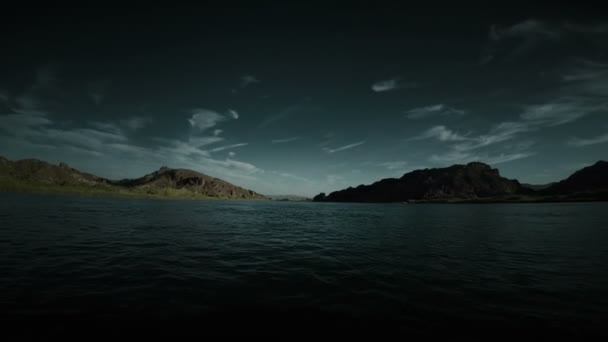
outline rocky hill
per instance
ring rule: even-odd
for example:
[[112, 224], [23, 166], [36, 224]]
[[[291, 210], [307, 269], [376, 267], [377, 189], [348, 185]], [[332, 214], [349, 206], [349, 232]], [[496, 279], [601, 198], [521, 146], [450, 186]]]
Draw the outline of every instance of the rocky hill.
[[163, 167], [157, 171], [136, 179], [127, 179], [116, 182], [114, 184], [134, 189], [147, 191], [162, 188], [183, 189], [199, 195], [210, 197], [253, 199], [263, 199], [263, 196], [252, 191], [234, 185], [223, 180], [190, 170], [186, 169], [174, 169]]
[[172, 169], [164, 167], [152, 173], [136, 179], [125, 179], [117, 181], [107, 179], [79, 171], [63, 163], [56, 165], [44, 161], [33, 159], [28, 159], [13, 161], [0, 157], [0, 191], [25, 191], [62, 192], [96, 194], [109, 194], [147, 196], [159, 197], [214, 198], [239, 199], [264, 199], [264, 196], [214, 177], [186, 169]]

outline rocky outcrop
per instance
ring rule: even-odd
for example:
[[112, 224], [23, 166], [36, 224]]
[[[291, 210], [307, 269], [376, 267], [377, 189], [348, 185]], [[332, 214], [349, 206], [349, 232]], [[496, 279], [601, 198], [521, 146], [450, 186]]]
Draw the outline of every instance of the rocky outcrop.
[[315, 201], [346, 202], [396, 202], [419, 201], [470, 201], [484, 199], [498, 199], [516, 195], [530, 194], [534, 191], [522, 187], [518, 181], [505, 178], [499, 175], [499, 171], [483, 163], [474, 162], [466, 165], [455, 165], [444, 168], [418, 170], [408, 173], [397, 179], [393, 178], [385, 179], [370, 185], [361, 185], [355, 188], [349, 188], [344, 190], [333, 192], [325, 197], [321, 194], [315, 197]]

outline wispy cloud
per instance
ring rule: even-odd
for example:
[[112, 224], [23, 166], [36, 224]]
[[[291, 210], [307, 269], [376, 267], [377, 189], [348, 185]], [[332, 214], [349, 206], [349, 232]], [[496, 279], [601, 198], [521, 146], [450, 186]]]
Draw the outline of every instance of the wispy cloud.
[[236, 153], [232, 151], [231, 151], [228, 153], [229, 157], [235, 157], [236, 155]]
[[380, 163], [379, 165], [389, 170], [397, 170], [405, 168], [408, 164], [408, 162], [406, 161], [390, 161], [388, 162]]
[[476, 161], [480, 161], [492, 165], [494, 165], [522, 159], [535, 155], [535, 152], [504, 153], [501, 153], [497, 155], [479, 154], [474, 154], [466, 152], [455, 151], [451, 151], [447, 153], [438, 155], [434, 154], [428, 159], [432, 162], [442, 164], [465, 163]]
[[222, 129], [216, 129], [213, 131], [213, 135], [215, 136], [219, 136], [223, 131]]
[[87, 93], [95, 105], [100, 105], [104, 99], [105, 95], [105, 91], [108, 84], [108, 82], [106, 81], [99, 81], [97, 82], [92, 82], [88, 84], [87, 89]]
[[249, 144], [247, 143], [237, 143], [239, 144], [234, 144], [230, 145], [222, 146], [215, 148], [211, 149], [210, 152], [217, 152], [225, 150], [232, 149], [240, 147], [246, 146]]
[[408, 139], [409, 140], [421, 140], [426, 139], [435, 138], [440, 141], [444, 142], [455, 141], [463, 141], [468, 139], [468, 138], [453, 131], [449, 129], [443, 125], [438, 125], [440, 126], [435, 126], [422, 133], [421, 135]]
[[9, 101], [10, 97], [7, 92], [3, 89], [0, 89], [0, 102], [8, 103], [7, 102]]
[[597, 136], [593, 137], [584, 139], [578, 138], [573, 138], [568, 141], [568, 144], [572, 146], [581, 147], [598, 144], [604, 143], [608, 143], [608, 134], [604, 134]]
[[568, 98], [563, 98], [556, 101], [537, 105], [533, 105], [527, 106], [521, 115], [521, 119], [537, 125], [556, 126], [565, 124], [579, 119], [588, 114], [605, 108], [605, 104], [591, 104], [584, 100], [586, 99]]
[[560, 75], [563, 82], [563, 92], [567, 94], [575, 94], [579, 96], [590, 96], [600, 98], [596, 100], [600, 103], [606, 103], [605, 99], [608, 94], [608, 63], [601, 61], [597, 61], [586, 59], [578, 59], [573, 63], [571, 67]]
[[558, 23], [534, 19], [528, 19], [509, 26], [500, 27], [496, 25], [491, 26], [488, 33], [489, 41], [483, 52], [481, 63], [486, 64], [500, 56], [510, 59], [525, 56], [532, 51], [540, 49], [541, 43], [548, 42], [558, 43], [564, 41], [580, 39], [581, 36], [585, 36], [596, 34], [608, 34], [608, 22], [584, 23], [568, 22]]
[[608, 22], [585, 23], [567, 22], [562, 26], [566, 29], [573, 32], [588, 34], [608, 34]]
[[365, 143], [365, 141], [360, 141], [358, 142], [346, 145], [332, 149], [330, 148], [323, 148], [324, 151], [330, 154], [347, 150], [357, 147]]
[[46, 65], [37, 69], [36, 74], [36, 81], [33, 87], [35, 89], [48, 87], [57, 80], [56, 73], [54, 69], [50, 65]]
[[258, 128], [264, 128], [274, 124], [277, 122], [293, 116], [305, 110], [312, 112], [318, 110], [318, 108], [310, 105], [310, 99], [306, 99], [301, 103], [295, 104], [287, 107], [275, 114], [266, 117], [262, 121], [258, 126]]
[[275, 171], [271, 171], [272, 173], [285, 178], [289, 179], [290, 181], [294, 181], [310, 183], [314, 183], [313, 181], [307, 178], [296, 175], [291, 173], [285, 172]]
[[200, 108], [192, 110], [192, 116], [188, 121], [193, 128], [196, 128], [202, 131], [212, 127], [216, 125], [217, 123], [226, 119], [225, 117], [211, 110], [210, 110]]
[[395, 90], [399, 88], [400, 86], [399, 82], [399, 78], [394, 78], [390, 79], [378, 81], [372, 84], [371, 89], [375, 92], [385, 92]]
[[432, 105], [421, 107], [416, 108], [406, 111], [406, 117], [410, 119], [421, 119], [433, 116], [463, 115], [464, 115], [466, 111], [457, 109], [447, 106], [443, 104], [435, 104], [437, 105]]
[[124, 120], [120, 120], [120, 124], [124, 126], [133, 131], [142, 129], [143, 128], [154, 121], [150, 118], [140, 117], [132, 117]]
[[262, 82], [254, 76], [252, 75], [245, 75], [241, 77], [241, 82], [240, 84], [241, 88], [245, 88], [253, 84], [254, 84]]
[[275, 139], [270, 142], [273, 144], [277, 144], [293, 142], [294, 141], [302, 139], [298, 136], [293, 136], [295, 137], [291, 137], [279, 139]]
[[231, 117], [236, 120], [237, 119], [239, 118], [239, 114], [236, 110], [230, 109], [229, 108], [228, 112]]

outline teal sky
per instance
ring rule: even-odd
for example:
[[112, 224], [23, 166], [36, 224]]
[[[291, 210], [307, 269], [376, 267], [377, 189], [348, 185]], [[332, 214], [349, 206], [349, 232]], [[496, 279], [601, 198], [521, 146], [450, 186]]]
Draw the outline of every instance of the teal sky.
[[111, 178], [138, 177], [164, 166], [191, 168], [265, 194], [313, 195], [400, 175], [413, 169], [482, 161], [499, 168], [503, 175], [529, 183], [545, 183], [562, 179], [577, 169], [608, 157], [608, 23], [594, 8], [565, 6], [501, 8], [417, 7], [359, 2], [350, 6], [305, 4], [186, 7], [167, 9], [154, 8], [22, 9], [1, 20], [4, 51], [0, 57], [0, 154], [11, 159], [34, 158], [67, 163], [78, 169]]

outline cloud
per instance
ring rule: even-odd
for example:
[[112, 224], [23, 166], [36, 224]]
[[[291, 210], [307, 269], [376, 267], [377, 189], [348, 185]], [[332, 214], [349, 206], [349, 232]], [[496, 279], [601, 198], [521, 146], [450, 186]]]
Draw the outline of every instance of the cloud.
[[269, 126], [279, 121], [294, 115], [305, 108], [307, 108], [305, 104], [300, 103], [300, 104], [291, 105], [282, 110], [278, 113], [274, 115], [267, 116], [258, 126], [258, 128], [264, 128]]
[[111, 132], [117, 134], [121, 134], [122, 130], [117, 124], [105, 122], [90, 122], [90, 125], [97, 129], [102, 131]]
[[327, 148], [323, 148], [324, 151], [330, 154], [347, 150], [357, 147], [365, 143], [365, 141], [360, 141], [358, 142], [346, 145], [333, 149]]
[[511, 37], [522, 37], [526, 38], [533, 37], [537, 37], [556, 40], [560, 38], [560, 31], [546, 22], [533, 19], [529, 19], [510, 26], [500, 28], [495, 25], [491, 27], [489, 36], [493, 40], [498, 40]]
[[535, 154], [528, 150], [533, 146], [533, 142], [527, 141], [502, 147], [503, 150], [508, 150], [508, 153], [503, 152], [490, 154], [486, 153], [480, 153], [475, 151], [495, 145], [499, 143], [514, 139], [520, 133], [532, 130], [529, 123], [520, 121], [513, 122], [503, 122], [496, 125], [490, 129], [488, 133], [475, 136], [468, 134], [465, 136], [457, 133], [443, 126], [436, 126], [430, 129], [422, 135], [414, 139], [434, 138], [442, 142], [450, 142], [452, 143], [448, 148], [447, 152], [440, 154], [434, 154], [429, 157], [429, 161], [436, 163], [446, 164], [455, 163], [464, 163], [472, 161], [482, 161], [492, 164], [497, 164], [524, 158]]
[[[579, 59], [565, 72], [561, 73], [560, 77], [564, 83], [562, 92], [566, 94], [590, 97], [597, 97], [595, 100], [599, 103], [606, 103], [605, 98], [608, 94], [608, 65], [607, 63], [584, 59]], [[585, 99], [589, 102], [590, 99]]]
[[586, 39], [590, 35], [608, 33], [608, 23], [604, 22], [588, 23], [580, 23], [572, 22], [558, 23], [533, 19], [528, 19], [509, 26], [500, 27], [494, 24], [490, 27], [488, 35], [489, 41], [483, 52], [481, 62], [482, 64], [486, 64], [500, 56], [505, 56], [508, 60], [526, 55], [532, 51], [540, 49], [541, 44], [548, 42], [555, 43], [560, 43], [580, 40], [582, 36]]
[[462, 110], [460, 110], [441, 104], [437, 104], [411, 109], [406, 112], [406, 117], [413, 120], [417, 119], [421, 119], [433, 116], [463, 115], [466, 113]]
[[567, 22], [564, 24], [564, 28], [570, 31], [578, 33], [589, 34], [604, 34], [608, 33], [608, 23], [604, 23], [600, 22], [591, 24], [587, 23], [584, 24], [572, 22]]
[[137, 117], [131, 117], [131, 118], [120, 120], [116, 122], [90, 122], [90, 125], [97, 129], [104, 131], [109, 132], [116, 134], [123, 134], [123, 128], [133, 131], [139, 130], [144, 127], [153, 121], [149, 118]]
[[213, 131], [213, 135], [215, 136], [219, 136], [223, 131], [222, 129], [216, 129]]
[[395, 90], [399, 88], [399, 79], [397, 78], [392, 78], [394, 79], [382, 80], [377, 82], [373, 84], [372, 83], [371, 89], [375, 92], [385, 92]]
[[221, 146], [216, 148], [211, 149], [210, 152], [217, 152], [225, 150], [232, 149], [240, 147], [246, 146], [249, 144], [247, 143], [237, 143], [239, 144], [234, 144], [225, 146]]
[[608, 134], [605, 134], [594, 137], [585, 139], [575, 138], [570, 139], [568, 142], [569, 145], [577, 147], [581, 147], [598, 144], [604, 143], [608, 142]]
[[526, 123], [518, 122], [503, 122], [494, 126], [488, 133], [473, 137], [468, 137], [463, 141], [452, 146], [454, 150], [461, 151], [469, 151], [489, 146], [498, 143], [507, 141], [513, 139], [517, 134], [529, 131], [532, 129]]
[[225, 161], [209, 159], [208, 161], [209, 163], [227, 168], [237, 169], [249, 173], [261, 173], [265, 172], [254, 165], [246, 162], [238, 161], [233, 159], [227, 158]]
[[408, 165], [408, 162], [406, 161], [388, 161], [390, 162], [386, 162], [379, 164], [380, 166], [384, 167], [389, 170], [395, 170], [402, 169]]
[[221, 137], [213, 136], [212, 138], [211, 136], [205, 137], [192, 137], [192, 136], [187, 139], [187, 143], [198, 148], [216, 143], [225, 140]]
[[420, 140], [424, 139], [435, 138], [440, 141], [444, 142], [451, 141], [463, 141], [468, 139], [468, 138], [457, 133], [449, 129], [442, 125], [438, 125], [440, 126], [435, 126], [427, 130], [427, 131], [416, 137], [407, 140]]
[[6, 91], [2, 89], [0, 89], [0, 102], [8, 103], [10, 97]]
[[233, 157], [237, 154], [235, 152], [231, 151], [228, 153], [229, 157]]
[[420, 135], [407, 140], [437, 139], [442, 142], [455, 142], [451, 147], [454, 159], [463, 159], [464, 157], [456, 152], [462, 153], [486, 147], [513, 139], [519, 134], [534, 131], [543, 128], [568, 124], [597, 111], [606, 110], [606, 103], [596, 103], [586, 98], [566, 97], [554, 101], [541, 104], [524, 106], [523, 111], [520, 115], [520, 120], [514, 121], [501, 122], [490, 129], [487, 133], [474, 136], [470, 134], [463, 135], [450, 129], [443, 125], [435, 126]]
[[508, 153], [501, 153], [497, 155], [490, 155], [484, 154], [480, 155], [456, 151], [451, 151], [441, 155], [433, 155], [428, 159], [432, 162], [442, 164], [467, 163], [475, 161], [480, 161], [491, 165], [495, 165], [529, 157], [536, 154], [533, 152], [523, 152], [507, 154]]
[[133, 131], [141, 129], [152, 122], [152, 119], [148, 118], [140, 117], [131, 117], [131, 118], [123, 120], [120, 121], [120, 124], [128, 128]]
[[261, 81], [254, 76], [252, 75], [246, 75], [241, 77], [241, 85], [240, 83], [241, 88], [245, 88], [251, 85], [256, 83], [260, 83]]
[[560, 100], [539, 105], [534, 105], [526, 106], [524, 111], [520, 116], [522, 120], [531, 122], [538, 125], [555, 126], [566, 124], [579, 119], [592, 112], [602, 109], [602, 105], [598, 107], [584, 103], [575, 99], [560, 99]]
[[239, 113], [236, 111], [232, 109], [229, 109], [228, 112], [232, 118], [236, 120], [237, 119], [239, 118]]
[[105, 90], [107, 86], [108, 82], [106, 81], [100, 81], [98, 82], [92, 82], [88, 84], [87, 89], [87, 93], [88, 95], [94, 103], [95, 105], [99, 105], [101, 104], [105, 97]]
[[36, 75], [36, 79], [35, 83], [33, 87], [35, 89], [49, 87], [52, 83], [56, 81], [56, 75], [54, 70], [49, 66], [45, 66], [37, 69]]
[[205, 109], [196, 109], [192, 111], [192, 117], [188, 121], [193, 128], [196, 128], [202, 131], [212, 127], [216, 125], [217, 123], [226, 119], [225, 117], [213, 111]]
[[301, 138], [297, 136], [293, 136], [295, 137], [291, 137], [279, 139], [275, 139], [270, 142], [273, 144], [279, 144], [292, 142], [298, 140], [302, 139]]

